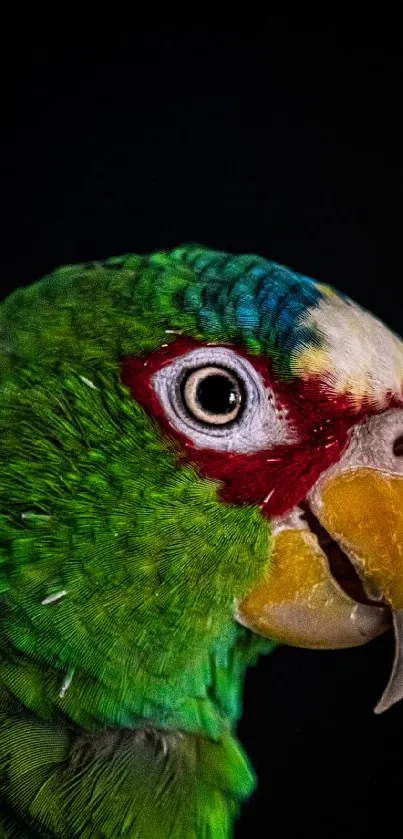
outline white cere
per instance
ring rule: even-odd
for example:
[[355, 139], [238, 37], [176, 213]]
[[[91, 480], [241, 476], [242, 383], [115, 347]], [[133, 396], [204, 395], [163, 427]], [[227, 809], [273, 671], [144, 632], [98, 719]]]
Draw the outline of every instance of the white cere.
[[262, 377], [249, 362], [227, 347], [215, 346], [205, 346], [186, 353], [165, 366], [153, 376], [153, 385], [171, 426], [188, 437], [199, 448], [210, 448], [220, 451], [230, 451], [246, 453], [296, 441], [296, 433], [289, 423], [282, 407], [277, 405], [274, 392], [267, 387]]
[[351, 472], [361, 468], [367, 468], [385, 472], [388, 476], [392, 475], [403, 476], [403, 408], [393, 408], [371, 417], [356, 425], [352, 431], [349, 444], [338, 462], [323, 472], [316, 484], [309, 494], [310, 502], [316, 514], [320, 511], [322, 504], [321, 494], [323, 485], [332, 477], [342, 473]]

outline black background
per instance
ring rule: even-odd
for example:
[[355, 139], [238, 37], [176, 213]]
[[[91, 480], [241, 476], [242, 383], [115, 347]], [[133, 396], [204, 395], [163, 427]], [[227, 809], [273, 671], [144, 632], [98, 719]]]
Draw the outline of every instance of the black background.
[[[402, 68], [395, 21], [387, 22], [381, 33], [376, 20], [369, 34], [361, 20], [352, 32], [350, 20], [321, 29], [314, 24], [272, 18], [246, 33], [218, 27], [150, 30], [110, 37], [108, 49], [84, 43], [48, 57], [44, 48], [21, 56], [6, 78], [3, 106], [2, 201], [3, 208], [2, 293], [31, 282], [58, 265], [132, 251], [143, 252], [192, 241], [235, 252], [255, 252], [339, 287], [401, 332], [402, 133], [400, 126]], [[371, 712], [391, 672], [392, 642], [387, 636], [359, 650], [324, 653], [281, 648], [248, 674], [241, 736], [259, 776], [259, 789], [242, 813], [236, 836], [364, 837], [378, 830], [387, 835], [395, 822], [399, 831], [402, 781], [403, 706], [377, 717]]]

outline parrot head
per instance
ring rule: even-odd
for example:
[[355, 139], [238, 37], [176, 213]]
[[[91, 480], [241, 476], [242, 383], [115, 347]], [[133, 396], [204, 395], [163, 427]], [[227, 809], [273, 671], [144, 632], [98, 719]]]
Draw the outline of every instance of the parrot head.
[[243, 598], [234, 598], [234, 619], [257, 633], [280, 642], [308, 648], [336, 649], [363, 645], [393, 625], [397, 648], [391, 680], [375, 710], [378, 714], [403, 697], [402, 657], [403, 605], [403, 344], [379, 320], [333, 289], [287, 269], [252, 258], [178, 248], [174, 256], [195, 271], [198, 280], [182, 293], [183, 310], [196, 312], [202, 337], [185, 335], [187, 329], [169, 332], [170, 340], [148, 354], [146, 360], [129, 358], [123, 366], [123, 378], [135, 399], [154, 417], [167, 436], [175, 440], [182, 455], [204, 477], [218, 482], [218, 497], [226, 504], [254, 507], [271, 527], [271, 543], [263, 573]]
[[[0, 307], [0, 682], [32, 712], [50, 720], [60, 713], [89, 730], [101, 725], [135, 728], [145, 719], [164, 729], [205, 734], [214, 740], [227, 736], [228, 723], [239, 718], [241, 674], [258, 649], [281, 643], [324, 650], [360, 646], [393, 627], [397, 649], [391, 679], [376, 710], [383, 711], [403, 696], [403, 343], [378, 320], [335, 289], [257, 256], [228, 254], [190, 245], [146, 256], [129, 255], [96, 263], [61, 268], [39, 282], [13, 293]], [[242, 774], [234, 757], [231, 785], [242, 785]]]

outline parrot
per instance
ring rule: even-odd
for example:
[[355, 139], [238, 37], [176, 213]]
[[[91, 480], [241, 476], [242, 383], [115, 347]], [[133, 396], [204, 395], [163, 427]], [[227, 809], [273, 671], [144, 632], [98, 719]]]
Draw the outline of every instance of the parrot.
[[256, 776], [237, 736], [246, 670], [280, 645], [329, 650], [359, 646], [392, 629], [396, 653], [390, 680], [374, 711], [382, 713], [403, 697], [403, 342], [381, 320], [330, 285], [255, 254], [232, 254], [195, 243], [169, 249], [63, 266], [29, 285], [16, 289], [0, 304], [0, 838], [17, 839], [231, 839], [243, 803], [255, 790]]

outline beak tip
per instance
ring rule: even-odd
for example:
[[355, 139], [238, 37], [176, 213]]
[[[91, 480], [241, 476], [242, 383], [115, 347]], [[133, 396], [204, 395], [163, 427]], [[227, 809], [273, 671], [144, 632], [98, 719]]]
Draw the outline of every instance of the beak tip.
[[378, 716], [379, 716], [389, 710], [400, 701], [402, 697], [399, 695], [394, 695], [389, 693], [387, 688], [384, 693], [373, 709], [373, 713]]
[[381, 698], [374, 708], [373, 713], [378, 716], [379, 716], [389, 709], [391, 707], [390, 704], [384, 703], [383, 699]]
[[391, 676], [383, 694], [374, 709], [374, 714], [379, 715], [390, 709], [394, 705], [403, 699], [403, 647], [402, 643], [403, 637], [403, 609], [393, 611], [393, 624], [395, 640], [395, 654]]

